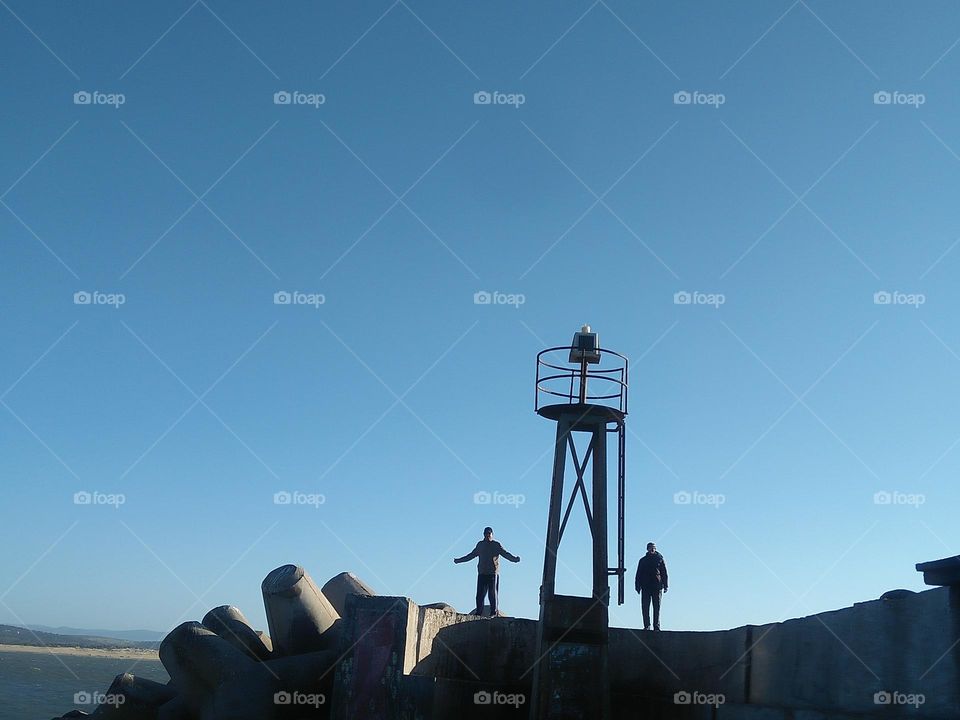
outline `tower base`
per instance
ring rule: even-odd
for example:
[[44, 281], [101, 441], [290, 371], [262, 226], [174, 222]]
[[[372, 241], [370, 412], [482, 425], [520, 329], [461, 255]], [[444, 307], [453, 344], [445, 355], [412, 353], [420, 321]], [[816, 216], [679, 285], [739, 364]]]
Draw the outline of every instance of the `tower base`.
[[608, 609], [604, 601], [593, 598], [554, 595], [541, 601], [541, 615], [538, 629], [537, 654], [538, 661], [534, 674], [531, 720], [570, 720], [586, 718], [605, 720], [610, 717], [610, 680], [608, 662]]

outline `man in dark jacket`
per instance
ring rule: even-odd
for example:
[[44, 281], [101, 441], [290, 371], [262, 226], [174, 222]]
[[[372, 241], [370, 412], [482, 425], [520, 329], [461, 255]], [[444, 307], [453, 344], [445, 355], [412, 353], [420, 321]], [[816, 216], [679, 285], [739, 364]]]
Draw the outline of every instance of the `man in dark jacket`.
[[467, 562], [475, 557], [479, 558], [475, 615], [483, 615], [484, 596], [489, 596], [492, 618], [500, 615], [498, 608], [498, 583], [499, 559], [501, 555], [511, 562], [520, 563], [520, 557], [513, 555], [504, 549], [501, 544], [493, 539], [493, 531], [492, 527], [485, 527], [484, 532], [484, 539], [479, 541], [472, 552], [462, 557], [453, 559], [455, 564]]
[[641, 596], [641, 607], [645, 631], [650, 629], [649, 607], [652, 601], [653, 609], [653, 626], [655, 631], [660, 631], [660, 620], [661, 592], [666, 593], [668, 589], [668, 577], [664, 557], [657, 551], [654, 543], [647, 543], [647, 553], [639, 560], [635, 582], [635, 589]]

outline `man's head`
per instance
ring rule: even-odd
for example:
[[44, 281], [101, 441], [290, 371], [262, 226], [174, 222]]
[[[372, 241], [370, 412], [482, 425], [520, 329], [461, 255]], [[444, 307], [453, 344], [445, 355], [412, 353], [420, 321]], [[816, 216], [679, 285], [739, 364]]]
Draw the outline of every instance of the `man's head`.
[[656, 547], [655, 543], [651, 542], [650, 542], [646, 545], [647, 553], [650, 554], [656, 553]]
[[493, 536], [493, 529], [488, 526], [483, 529], [484, 540], [492, 540]]

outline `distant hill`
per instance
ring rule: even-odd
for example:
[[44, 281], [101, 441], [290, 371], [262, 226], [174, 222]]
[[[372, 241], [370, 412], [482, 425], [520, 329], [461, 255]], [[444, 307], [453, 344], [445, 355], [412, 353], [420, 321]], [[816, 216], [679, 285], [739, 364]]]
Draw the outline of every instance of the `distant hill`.
[[95, 649], [135, 648], [146, 649], [158, 649], [160, 643], [156, 641], [140, 641], [90, 635], [61, 634], [29, 629], [21, 627], [0, 624], [0, 645], [16, 645], [62, 647], [77, 647]]
[[166, 632], [141, 629], [127, 630], [85, 629], [61, 626], [57, 627], [35, 624], [23, 626], [33, 630], [62, 635], [75, 635], [108, 638], [113, 638], [130, 641], [151, 641], [160, 642], [165, 636]]

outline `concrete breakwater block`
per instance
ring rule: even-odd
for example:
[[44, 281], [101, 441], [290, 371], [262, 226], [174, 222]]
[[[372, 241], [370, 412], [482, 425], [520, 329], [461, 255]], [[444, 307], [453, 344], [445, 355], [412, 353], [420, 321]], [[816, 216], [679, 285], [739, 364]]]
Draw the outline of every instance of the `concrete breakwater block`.
[[275, 675], [262, 663], [256, 662], [245, 653], [196, 621], [182, 624], [169, 633], [159, 648], [160, 660], [170, 676], [171, 682], [190, 714], [198, 720], [268, 720], [275, 717], [276, 709], [274, 698], [276, 683]]
[[157, 716], [157, 720], [194, 720], [194, 718], [190, 713], [182, 697], [177, 696], [160, 707]]
[[263, 581], [261, 586], [269, 632], [276, 656], [286, 656], [335, 648], [336, 634], [330, 632], [341, 616], [316, 585], [310, 576], [302, 567], [290, 564], [279, 567], [269, 573]]
[[430, 609], [440, 610], [446, 612], [451, 612], [456, 613], [457, 611], [454, 607], [444, 602], [439, 602], [435, 603], [432, 603], [420, 606], [421, 608]]
[[[171, 680], [165, 685], [126, 673], [116, 677], [106, 694], [122, 701], [106, 702], [90, 714], [75, 709], [60, 718], [94, 717], [109, 720], [302, 720], [329, 717], [333, 703], [333, 690], [337, 664], [343, 657], [340, 637], [344, 624], [336, 607], [302, 567], [293, 564], [280, 566], [267, 575], [261, 586], [270, 635], [254, 630], [240, 609], [227, 604], [210, 609], [201, 622], [186, 622], [171, 630], [160, 644], [159, 657]], [[376, 599], [372, 589], [351, 572], [336, 574], [325, 586], [340, 608], [359, 597]], [[365, 628], [355, 628], [354, 643], [362, 637]]]
[[247, 619], [238, 608], [228, 605], [224, 605], [212, 609], [203, 618], [202, 625], [250, 656], [254, 660], [262, 661], [271, 658], [271, 648], [267, 646], [261, 637], [251, 626]]
[[343, 572], [334, 576], [323, 585], [321, 591], [340, 616], [344, 615], [347, 595], [353, 594], [371, 597], [377, 595], [370, 587], [354, 574], [350, 572]]
[[170, 686], [126, 673], [117, 676], [106, 692], [106, 702], [100, 705], [94, 713], [93, 717], [115, 720], [156, 720], [159, 709], [162, 705], [175, 697], [176, 691]]
[[937, 586], [955, 586], [960, 585], [960, 555], [946, 558], [915, 564], [917, 572], [922, 572], [925, 584]]

